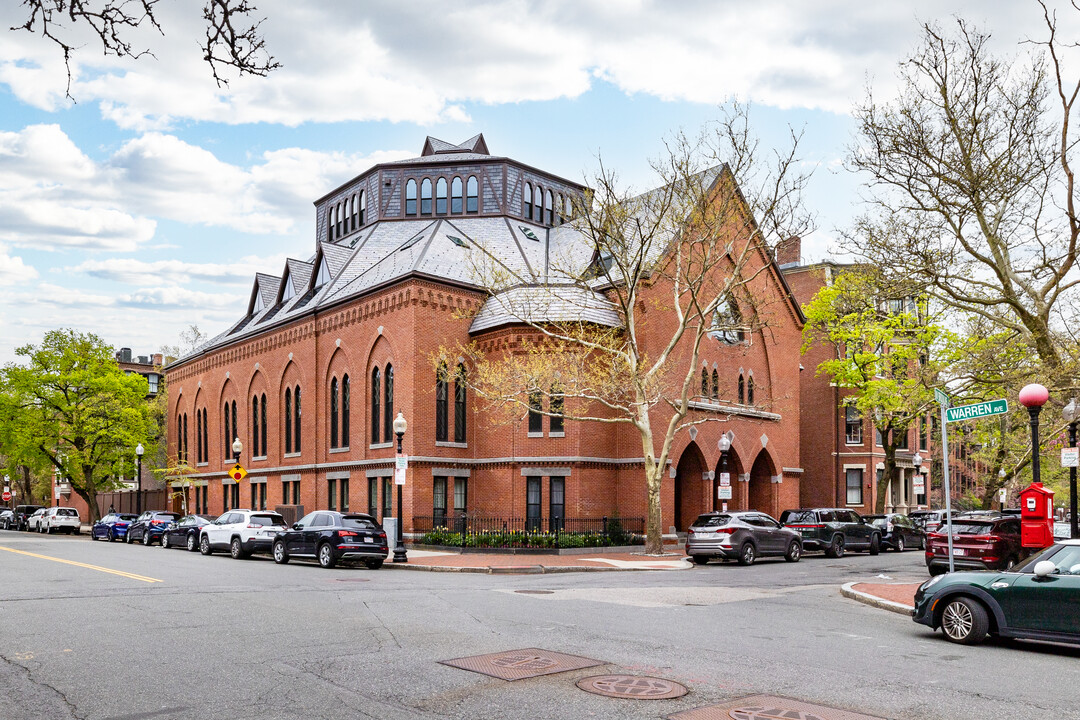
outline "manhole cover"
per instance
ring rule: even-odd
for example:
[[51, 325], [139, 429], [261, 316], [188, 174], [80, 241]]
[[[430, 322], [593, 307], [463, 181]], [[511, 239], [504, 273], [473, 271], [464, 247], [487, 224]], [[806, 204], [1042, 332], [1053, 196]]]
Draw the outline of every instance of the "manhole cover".
[[882, 718], [851, 711], [823, 706], [783, 697], [759, 695], [741, 698], [721, 704], [701, 707], [679, 712], [669, 716], [666, 720], [883, 720]]
[[605, 663], [588, 658], [535, 648], [524, 649], [460, 658], [439, 662], [445, 665], [510, 681], [523, 679], [602, 665]]
[[541, 595], [554, 594], [554, 591], [548, 590], [516, 590], [515, 593], [522, 594]]
[[655, 700], [680, 697], [688, 692], [687, 688], [673, 681], [652, 677], [621, 675], [601, 675], [582, 679], [576, 684], [579, 688], [588, 692], [608, 697], [618, 698]]

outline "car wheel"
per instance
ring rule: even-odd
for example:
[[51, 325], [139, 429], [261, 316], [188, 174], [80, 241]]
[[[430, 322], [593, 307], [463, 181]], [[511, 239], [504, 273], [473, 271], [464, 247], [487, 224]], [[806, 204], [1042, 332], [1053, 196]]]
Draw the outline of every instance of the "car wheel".
[[956, 597], [949, 601], [942, 612], [941, 627], [947, 639], [956, 643], [971, 645], [980, 643], [986, 636], [990, 624], [986, 610], [979, 602], [967, 597]]
[[131, 544], [133, 541], [133, 534], [131, 530], [129, 529], [126, 534], [124, 542], [127, 544]]
[[164, 532], [161, 538], [160, 545], [162, 549], [167, 549], [169, 546], [168, 534]]
[[918, 549], [923, 550], [925, 549], [925, 539], [924, 537], [920, 537], [918, 543]]
[[116, 538], [111, 530], [107, 530], [106, 535], [106, 539], [110, 542], [114, 542]]
[[843, 557], [845, 550], [844, 541], [842, 536], [836, 535], [825, 552], [826, 555], [831, 558], [838, 558]]
[[197, 539], [193, 533], [189, 533], [187, 537], [186, 543], [186, 547], [189, 552], [195, 551], [198, 547]]
[[142, 542], [144, 546], [148, 547], [152, 544], [152, 540], [149, 532], [144, 530], [142, 537]]
[[333, 552], [333, 550], [329, 543], [324, 543], [319, 546], [318, 555], [318, 560], [321, 567], [329, 569], [334, 567], [336, 563]]
[[703, 565], [707, 564], [709, 560], [708, 556], [700, 555], [693, 555], [692, 558], [693, 562], [698, 565]]
[[80, 535], [81, 533], [81, 528], [77, 527], [71, 530], [71, 534], [76, 535]]
[[748, 566], [753, 564], [756, 558], [756, 552], [752, 543], [747, 542], [741, 547], [738, 559], [739, 565]]
[[287, 564], [289, 561], [289, 556], [283, 541], [276, 541], [273, 546], [273, 558], [276, 563], [281, 564]]
[[230, 554], [233, 559], [243, 559], [245, 556], [240, 538], [233, 538], [230, 544]]
[[869, 555], [879, 555], [881, 548], [881, 538], [879, 534], [874, 534], [871, 538], [869, 549]]
[[202, 535], [200, 539], [199, 548], [202, 555], [208, 556], [212, 554], [213, 550], [206, 535]]
[[798, 542], [794, 541], [790, 544], [784, 559], [789, 562], [797, 562], [800, 560], [802, 551], [801, 546]]

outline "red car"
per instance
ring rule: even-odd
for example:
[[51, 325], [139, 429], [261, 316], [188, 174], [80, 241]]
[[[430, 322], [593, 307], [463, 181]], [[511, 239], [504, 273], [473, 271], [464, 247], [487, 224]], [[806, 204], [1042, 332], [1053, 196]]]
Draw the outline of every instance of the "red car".
[[[1006, 516], [997, 518], [954, 518], [952, 523], [953, 539], [953, 565], [956, 570], [1011, 570], [1020, 560], [1024, 553], [1021, 543], [1019, 518]], [[948, 571], [949, 565], [947, 525], [943, 523], [940, 529], [927, 535], [925, 555], [927, 567], [931, 575], [938, 575]]]

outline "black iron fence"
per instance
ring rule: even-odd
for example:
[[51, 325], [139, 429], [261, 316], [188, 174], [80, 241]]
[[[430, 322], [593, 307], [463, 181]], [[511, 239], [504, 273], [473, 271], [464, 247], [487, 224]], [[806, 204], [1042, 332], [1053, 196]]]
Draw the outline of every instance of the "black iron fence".
[[531, 517], [501, 517], [467, 513], [413, 517], [413, 532], [421, 534], [418, 540], [420, 544], [483, 548], [517, 548], [556, 549], [561, 548], [617, 546], [643, 543], [645, 518], [601, 517], [597, 518]]

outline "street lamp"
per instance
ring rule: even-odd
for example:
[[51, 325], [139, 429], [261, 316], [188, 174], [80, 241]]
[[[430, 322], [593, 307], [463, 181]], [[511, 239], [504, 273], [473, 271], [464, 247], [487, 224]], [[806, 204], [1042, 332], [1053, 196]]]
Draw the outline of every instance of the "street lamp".
[[236, 464], [240, 464], [240, 459], [242, 454], [243, 444], [239, 438], [235, 437], [231, 447], [233, 452]]
[[1040, 384], [1034, 383], [1028, 385], [1021, 389], [1018, 399], [1028, 410], [1030, 421], [1032, 444], [1032, 475], [1033, 483], [1041, 483], [1039, 447], [1038, 419], [1042, 406], [1047, 402], [1049, 395], [1047, 388]]
[[[1080, 528], [1078, 528], [1077, 505], [1077, 468], [1074, 464], [1070, 469], [1070, 535], [1072, 539], [1080, 538]], [[1077, 447], [1077, 426], [1078, 414], [1076, 401], [1074, 397], [1064, 408], [1062, 414], [1069, 427], [1069, 446], [1073, 448]]]
[[141, 476], [141, 459], [144, 453], [144, 448], [140, 442], [135, 448], [135, 452], [137, 460], [137, 514], [141, 514], [142, 497]]
[[[718, 448], [721, 454], [720, 467], [720, 480], [721, 486], [725, 486], [725, 479], [727, 482], [727, 486], [730, 487], [730, 477], [728, 469], [728, 452], [732, 442], [726, 433], [721, 436], [718, 442]], [[728, 512], [727, 502], [725, 499], [722, 503], [722, 512]]]
[[1005, 479], [1007, 474], [1003, 467], [998, 471], [999, 483], [999, 510], [1004, 511], [1005, 498], [1007, 491], [1005, 487]]
[[[403, 483], [397, 483], [397, 503], [398, 517], [396, 531], [396, 544], [394, 550], [393, 563], [408, 562], [405, 546], [403, 542], [403, 530], [402, 491]], [[407, 429], [407, 422], [401, 411], [393, 421], [393, 430], [397, 438], [397, 453], [400, 457], [403, 453], [402, 442]]]

